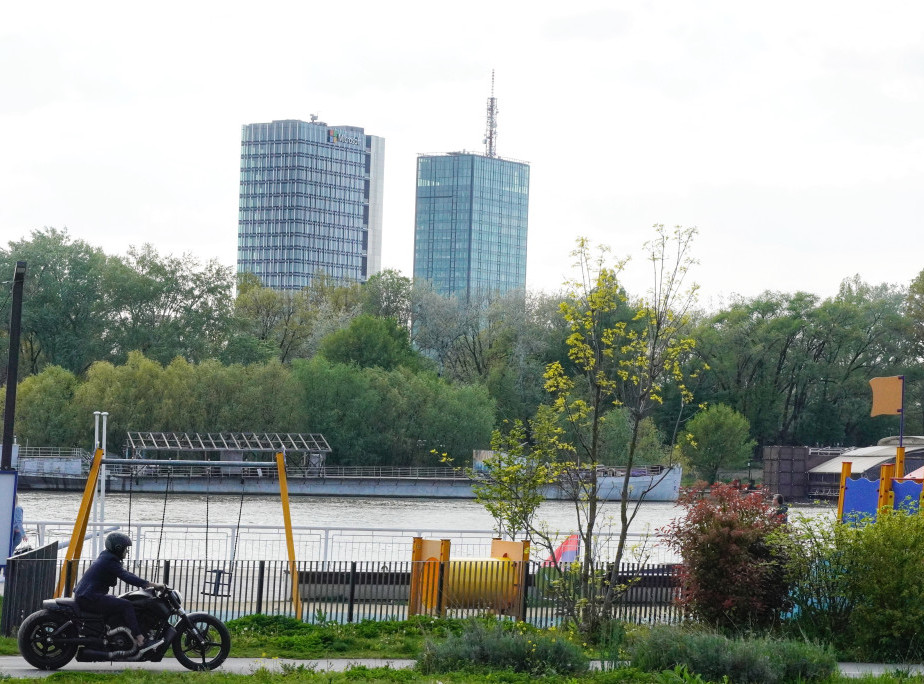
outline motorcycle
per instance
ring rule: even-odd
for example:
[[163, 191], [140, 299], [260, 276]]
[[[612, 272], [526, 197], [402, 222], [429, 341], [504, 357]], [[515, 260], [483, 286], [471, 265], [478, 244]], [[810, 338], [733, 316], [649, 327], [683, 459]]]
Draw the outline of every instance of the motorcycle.
[[140, 628], [145, 637], [153, 640], [155, 645], [143, 650], [138, 647], [127, 626], [110, 623], [110, 616], [82, 610], [73, 597], [43, 600], [42, 609], [28, 616], [18, 629], [18, 647], [25, 660], [38, 669], [51, 670], [61, 668], [75, 657], [80, 662], [121, 661], [161, 661], [168, 648], [172, 646], [174, 657], [189, 670], [211, 670], [220, 666], [228, 656], [231, 643], [230, 633], [224, 623], [214, 616], [202, 612], [186, 613], [182, 606], [182, 595], [177, 591], [168, 587], [160, 591], [152, 588], [136, 590], [120, 595], [133, 603]]

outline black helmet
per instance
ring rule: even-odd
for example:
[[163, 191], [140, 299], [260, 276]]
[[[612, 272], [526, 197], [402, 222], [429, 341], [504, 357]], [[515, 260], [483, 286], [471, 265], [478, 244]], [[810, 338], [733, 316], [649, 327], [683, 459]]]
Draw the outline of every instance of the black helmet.
[[128, 547], [132, 545], [131, 539], [125, 534], [121, 532], [111, 532], [105, 539], [105, 548], [116, 555], [119, 559], [123, 559], [128, 548]]

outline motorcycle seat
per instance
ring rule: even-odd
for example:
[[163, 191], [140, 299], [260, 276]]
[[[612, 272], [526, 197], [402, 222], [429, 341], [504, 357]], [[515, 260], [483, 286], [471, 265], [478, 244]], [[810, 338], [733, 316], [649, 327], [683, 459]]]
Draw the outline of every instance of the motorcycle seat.
[[100, 618], [104, 616], [100, 613], [83, 610], [81, 610], [75, 598], [70, 597], [66, 598], [59, 598], [53, 599], [56, 605], [74, 612], [76, 615], [87, 618]]

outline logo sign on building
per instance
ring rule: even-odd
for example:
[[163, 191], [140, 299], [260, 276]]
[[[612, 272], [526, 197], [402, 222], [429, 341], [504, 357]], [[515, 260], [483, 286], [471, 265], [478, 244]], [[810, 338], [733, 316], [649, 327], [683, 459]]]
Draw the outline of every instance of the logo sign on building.
[[360, 144], [360, 140], [359, 136], [349, 132], [331, 128], [328, 131], [329, 140], [328, 138], [328, 143], [341, 143], [358, 145]]

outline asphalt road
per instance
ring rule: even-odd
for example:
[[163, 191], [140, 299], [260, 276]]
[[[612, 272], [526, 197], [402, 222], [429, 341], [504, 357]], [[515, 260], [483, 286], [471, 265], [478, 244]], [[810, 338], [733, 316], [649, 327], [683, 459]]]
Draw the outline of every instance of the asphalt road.
[[[287, 667], [302, 667], [319, 671], [342, 671], [354, 665], [364, 665], [371, 668], [388, 666], [397, 669], [413, 667], [415, 660], [362, 659], [296, 660], [269, 658], [228, 658], [218, 671], [240, 674], [250, 674], [262, 668], [272, 671], [281, 671]], [[60, 671], [76, 672], [112, 673], [126, 670], [169, 671], [183, 672], [188, 671], [173, 658], [165, 656], [161, 662], [112, 663], [108, 662], [84, 663], [72, 661]], [[16, 678], [39, 678], [49, 675], [52, 671], [37, 670], [19, 656], [0, 656], [0, 675], [6, 675]]]

